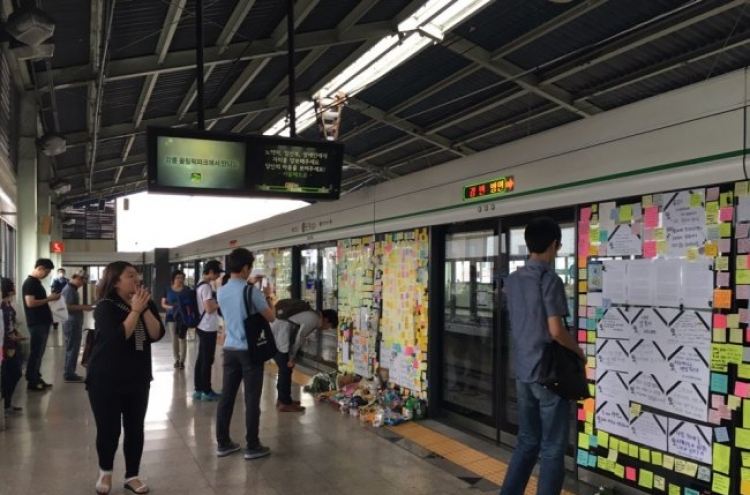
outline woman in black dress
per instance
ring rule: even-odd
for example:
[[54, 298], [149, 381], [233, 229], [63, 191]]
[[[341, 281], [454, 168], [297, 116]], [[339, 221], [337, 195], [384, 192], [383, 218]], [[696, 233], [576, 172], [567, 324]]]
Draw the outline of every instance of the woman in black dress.
[[100, 469], [95, 488], [97, 493], [105, 495], [111, 490], [113, 464], [121, 429], [125, 430], [123, 446], [126, 468], [124, 488], [134, 493], [141, 494], [147, 493], [149, 489], [138, 477], [144, 442], [144, 420], [148, 404], [150, 384], [152, 377], [151, 344], [164, 336], [165, 330], [154, 302], [150, 300], [150, 293], [140, 285], [139, 276], [134, 266], [126, 262], [119, 261], [108, 264], [96, 289], [97, 301], [94, 313], [96, 337], [88, 367], [86, 382], [90, 401], [97, 428], [96, 445]]

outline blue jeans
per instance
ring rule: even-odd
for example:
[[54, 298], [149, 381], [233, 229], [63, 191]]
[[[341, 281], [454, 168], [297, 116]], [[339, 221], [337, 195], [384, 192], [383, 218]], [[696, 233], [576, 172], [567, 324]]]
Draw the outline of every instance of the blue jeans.
[[66, 344], [64, 372], [64, 377], [67, 378], [73, 377], [76, 373], [76, 369], [82, 338], [83, 322], [67, 321], [63, 322], [63, 328]]
[[538, 458], [540, 458], [540, 470], [536, 495], [560, 495], [565, 475], [564, 458], [569, 433], [570, 403], [537, 383], [524, 383], [517, 380], [518, 409], [519, 423], [518, 442], [501, 489], [500, 495], [523, 495], [527, 484]]

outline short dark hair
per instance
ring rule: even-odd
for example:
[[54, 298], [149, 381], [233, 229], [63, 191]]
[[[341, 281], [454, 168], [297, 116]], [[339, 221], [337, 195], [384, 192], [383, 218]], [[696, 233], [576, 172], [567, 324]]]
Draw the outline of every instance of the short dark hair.
[[14, 283], [11, 279], [3, 277], [0, 281], [0, 291], [2, 291], [2, 296], [5, 297], [12, 293], [15, 293], [16, 288]]
[[51, 259], [45, 258], [39, 258], [35, 263], [35, 268], [40, 267], [46, 268], [50, 270], [54, 269], [54, 264]]
[[61, 268], [58, 269], [58, 273], [61, 272], [65, 273], [66, 271], [65, 269], [61, 267]]
[[176, 270], [172, 272], [171, 277], [171, 282], [174, 283], [176, 277], [181, 275], [184, 279], [186, 277], [185, 272], [181, 270]]
[[102, 275], [98, 282], [96, 289], [96, 297], [98, 301], [106, 298], [112, 296], [115, 291], [115, 287], [121, 275], [126, 269], [131, 267], [135, 269], [135, 266], [128, 262], [124, 261], [117, 261], [111, 263], [106, 266]]
[[554, 242], [560, 243], [562, 234], [558, 223], [550, 217], [539, 217], [532, 220], [526, 227], [524, 236], [528, 250], [532, 253], [542, 253], [546, 251], [550, 245]]
[[227, 268], [230, 273], [240, 273], [246, 265], [252, 268], [255, 258], [251, 251], [244, 248], [236, 248], [227, 256], [226, 261]]
[[70, 277], [71, 281], [74, 280], [79, 280], [77, 279], [83, 280], [83, 276], [79, 274], [75, 273], [77, 274], [74, 274]]
[[324, 309], [321, 313], [322, 317], [326, 319], [330, 322], [333, 329], [337, 329], [339, 324], [337, 311], [330, 309]]

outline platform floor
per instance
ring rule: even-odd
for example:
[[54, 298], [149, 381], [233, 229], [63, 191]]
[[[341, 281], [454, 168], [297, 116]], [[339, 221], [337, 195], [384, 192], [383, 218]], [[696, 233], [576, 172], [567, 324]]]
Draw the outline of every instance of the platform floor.
[[[146, 423], [146, 439], [141, 470], [142, 479], [151, 487], [151, 493], [166, 495], [252, 494], [257, 495], [328, 494], [382, 495], [392, 493], [415, 495], [448, 495], [470, 493], [497, 493], [504, 474], [509, 452], [431, 421], [378, 429], [362, 426], [357, 418], [341, 414], [327, 404], [317, 404], [295, 384], [295, 394], [308, 409], [303, 413], [278, 413], [275, 408], [275, 377], [271, 368], [267, 374], [262, 398], [261, 441], [272, 449], [271, 457], [246, 462], [240, 453], [219, 459], [215, 455], [215, 402], [194, 402], [190, 396], [193, 388], [191, 364], [179, 372], [172, 368], [171, 345], [167, 338], [154, 346], [154, 377]], [[55, 386], [46, 393], [27, 392], [23, 378], [14, 397], [24, 412], [6, 418], [6, 430], [0, 433], [0, 494], [47, 495], [66, 493], [92, 493], [97, 471], [94, 422], [83, 385], [62, 382], [63, 352], [61, 330], [53, 331], [43, 362], [42, 375]], [[238, 399], [232, 426], [233, 440], [241, 442], [244, 438], [242, 402]], [[116, 457], [113, 494], [129, 493], [122, 489], [124, 465], [121, 448]], [[220, 389], [220, 366], [215, 364], [214, 389]], [[569, 493], [586, 493], [571, 482]], [[192, 342], [189, 348], [189, 361], [195, 361]], [[301, 382], [305, 376], [298, 374], [294, 381]], [[526, 493], [535, 494], [532, 483]]]

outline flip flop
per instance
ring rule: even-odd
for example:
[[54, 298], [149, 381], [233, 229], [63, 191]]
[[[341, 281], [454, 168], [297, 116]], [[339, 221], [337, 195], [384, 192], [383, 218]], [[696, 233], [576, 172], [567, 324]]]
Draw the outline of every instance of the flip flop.
[[[148, 493], [150, 489], [146, 484], [141, 481], [136, 477], [126, 479], [124, 484], [124, 488], [129, 491], [136, 494], [144, 494]], [[133, 487], [130, 482], [135, 480], [140, 481], [141, 485], [137, 488]]]

